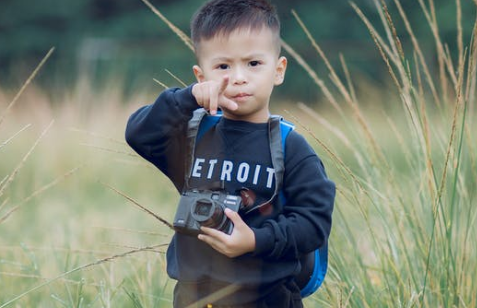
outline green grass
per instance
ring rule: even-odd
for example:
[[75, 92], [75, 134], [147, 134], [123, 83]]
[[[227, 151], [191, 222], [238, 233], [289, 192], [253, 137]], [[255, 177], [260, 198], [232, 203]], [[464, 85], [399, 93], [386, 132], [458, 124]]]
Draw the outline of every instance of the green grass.
[[[315, 82], [324, 99], [319, 107], [293, 103], [273, 105], [273, 110], [295, 123], [323, 159], [329, 175], [338, 185], [330, 247], [330, 266], [325, 282], [319, 291], [304, 301], [307, 307], [477, 307], [477, 249], [474, 243], [476, 236], [477, 149], [475, 95], [476, 48], [472, 38], [463, 38], [456, 32], [457, 45], [451, 59], [443, 42], [436, 36], [436, 59], [424, 57], [417, 40], [410, 50], [402, 50], [393, 25], [396, 18], [406, 20], [397, 0], [392, 8], [382, 8], [383, 25], [369, 25], [365, 14], [355, 7], [377, 45], [378, 63], [389, 72], [388, 86], [363, 83], [348, 70], [344, 59], [340, 68], [332, 67], [309, 31], [302, 25], [323, 64], [329, 68], [329, 78], [319, 77], [307, 63], [315, 59], [302, 59], [284, 41], [284, 48], [289, 58], [300, 64]], [[117, 84], [94, 93], [86, 83], [79, 83], [76, 88], [54, 97], [32, 86], [0, 95], [1, 116], [0, 139], [0, 307], [171, 307], [173, 281], [166, 276], [164, 251], [172, 233], [169, 228], [137, 207], [136, 202], [171, 222], [178, 197], [170, 183], [157, 171], [132, 153], [123, 140], [124, 126], [130, 113], [144, 103], [152, 102], [156, 93], [124, 98]], [[423, 6], [431, 29], [438, 27], [431, 10]], [[412, 25], [406, 25], [406, 32], [413, 38]], [[431, 75], [430, 63], [437, 63]]]

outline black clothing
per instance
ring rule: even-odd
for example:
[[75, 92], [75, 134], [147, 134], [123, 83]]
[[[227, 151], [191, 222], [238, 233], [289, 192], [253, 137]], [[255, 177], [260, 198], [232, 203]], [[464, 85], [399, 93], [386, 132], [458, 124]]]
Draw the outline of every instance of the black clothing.
[[[236, 296], [221, 304], [241, 304], [255, 301], [266, 294], [265, 289], [272, 290], [295, 275], [300, 271], [299, 256], [321, 247], [327, 240], [330, 233], [335, 190], [335, 184], [328, 179], [321, 161], [303, 137], [294, 130], [287, 137], [285, 151], [285, 171], [282, 190], [287, 203], [275, 202], [272, 207], [265, 207], [240, 216], [255, 233], [256, 251], [234, 258], [226, 257], [195, 237], [176, 233], [167, 251], [167, 271], [170, 277], [177, 280], [182, 284], [193, 283], [200, 291], [211, 292], [210, 286], [220, 286], [236, 284], [241, 287], [240, 296]], [[256, 202], [266, 201], [273, 195], [275, 180], [268, 139], [267, 123], [252, 123], [221, 118], [216, 126], [207, 131], [197, 144], [190, 182], [190, 187], [205, 187], [222, 180], [227, 191], [232, 194], [245, 186], [256, 195]], [[198, 105], [191, 92], [191, 86], [184, 89], [169, 89], [162, 93], [154, 104], [142, 107], [130, 117], [126, 131], [126, 140], [135, 151], [158, 168], [172, 181], [179, 192], [184, 189], [185, 159], [187, 154], [186, 141], [187, 124]]]

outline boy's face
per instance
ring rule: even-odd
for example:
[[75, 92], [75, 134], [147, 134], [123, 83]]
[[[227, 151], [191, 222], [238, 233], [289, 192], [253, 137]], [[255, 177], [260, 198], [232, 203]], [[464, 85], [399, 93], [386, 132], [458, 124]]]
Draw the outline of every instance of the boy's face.
[[287, 62], [286, 57], [279, 57], [275, 37], [270, 29], [264, 27], [260, 30], [237, 29], [228, 35], [218, 35], [208, 40], [202, 40], [197, 54], [199, 65], [194, 66], [193, 70], [198, 82], [213, 80], [220, 82], [226, 74], [230, 79], [224, 93], [226, 97], [236, 102], [239, 107], [234, 111], [223, 108], [224, 117], [232, 119], [253, 122], [267, 122], [269, 115], [269, 100], [274, 86], [283, 83]]

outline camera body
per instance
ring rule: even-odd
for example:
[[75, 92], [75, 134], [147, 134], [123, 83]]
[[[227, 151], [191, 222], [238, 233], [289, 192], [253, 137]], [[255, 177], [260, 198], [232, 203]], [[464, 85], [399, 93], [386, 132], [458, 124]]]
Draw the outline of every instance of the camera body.
[[222, 190], [201, 190], [194, 189], [185, 191], [182, 195], [180, 199], [173, 223], [174, 229], [178, 232], [190, 235], [196, 235], [201, 233], [200, 228], [201, 226], [213, 228], [221, 231], [227, 234], [231, 234], [233, 229], [233, 224], [224, 213], [225, 209], [228, 208], [236, 212], [240, 210], [242, 206], [242, 200], [240, 196], [229, 194]]

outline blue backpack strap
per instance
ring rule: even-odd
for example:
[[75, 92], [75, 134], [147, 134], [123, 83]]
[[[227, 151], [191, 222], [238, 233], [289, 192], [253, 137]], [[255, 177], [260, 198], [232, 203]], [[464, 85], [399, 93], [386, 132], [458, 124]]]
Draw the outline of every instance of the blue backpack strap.
[[200, 140], [205, 133], [214, 126], [216, 125], [222, 116], [222, 115], [221, 111], [219, 114], [219, 111], [216, 115], [212, 116], [213, 115], [207, 115], [209, 116], [203, 118], [196, 138], [197, 141]]
[[[308, 296], [312, 294], [321, 286], [323, 282], [327, 272], [328, 262], [328, 242], [325, 245], [304, 257], [306, 259], [313, 265], [313, 270], [307, 275], [308, 279], [308, 283], [305, 285], [300, 287], [301, 291], [300, 293], [303, 298]], [[309, 264], [305, 261], [306, 262], [302, 262], [302, 266]]]
[[[281, 147], [283, 155], [283, 159], [285, 162], [285, 155], [286, 151], [285, 147], [286, 143], [286, 139], [289, 133], [295, 129], [295, 127], [293, 123], [287, 121], [282, 118], [280, 118], [280, 122], [281, 142]], [[281, 191], [280, 189], [279, 197], [282, 205], [286, 203], [286, 199], [282, 189]]]
[[[301, 291], [300, 293], [303, 298], [313, 294], [322, 284], [327, 273], [328, 259], [328, 242], [320, 248], [303, 256], [301, 259], [302, 269], [296, 278], [297, 283]], [[282, 119], [280, 123], [281, 129], [282, 149], [284, 157], [285, 155], [285, 142], [288, 135], [295, 128], [293, 124]], [[286, 199], [282, 189], [279, 195], [283, 205], [286, 201]]]

